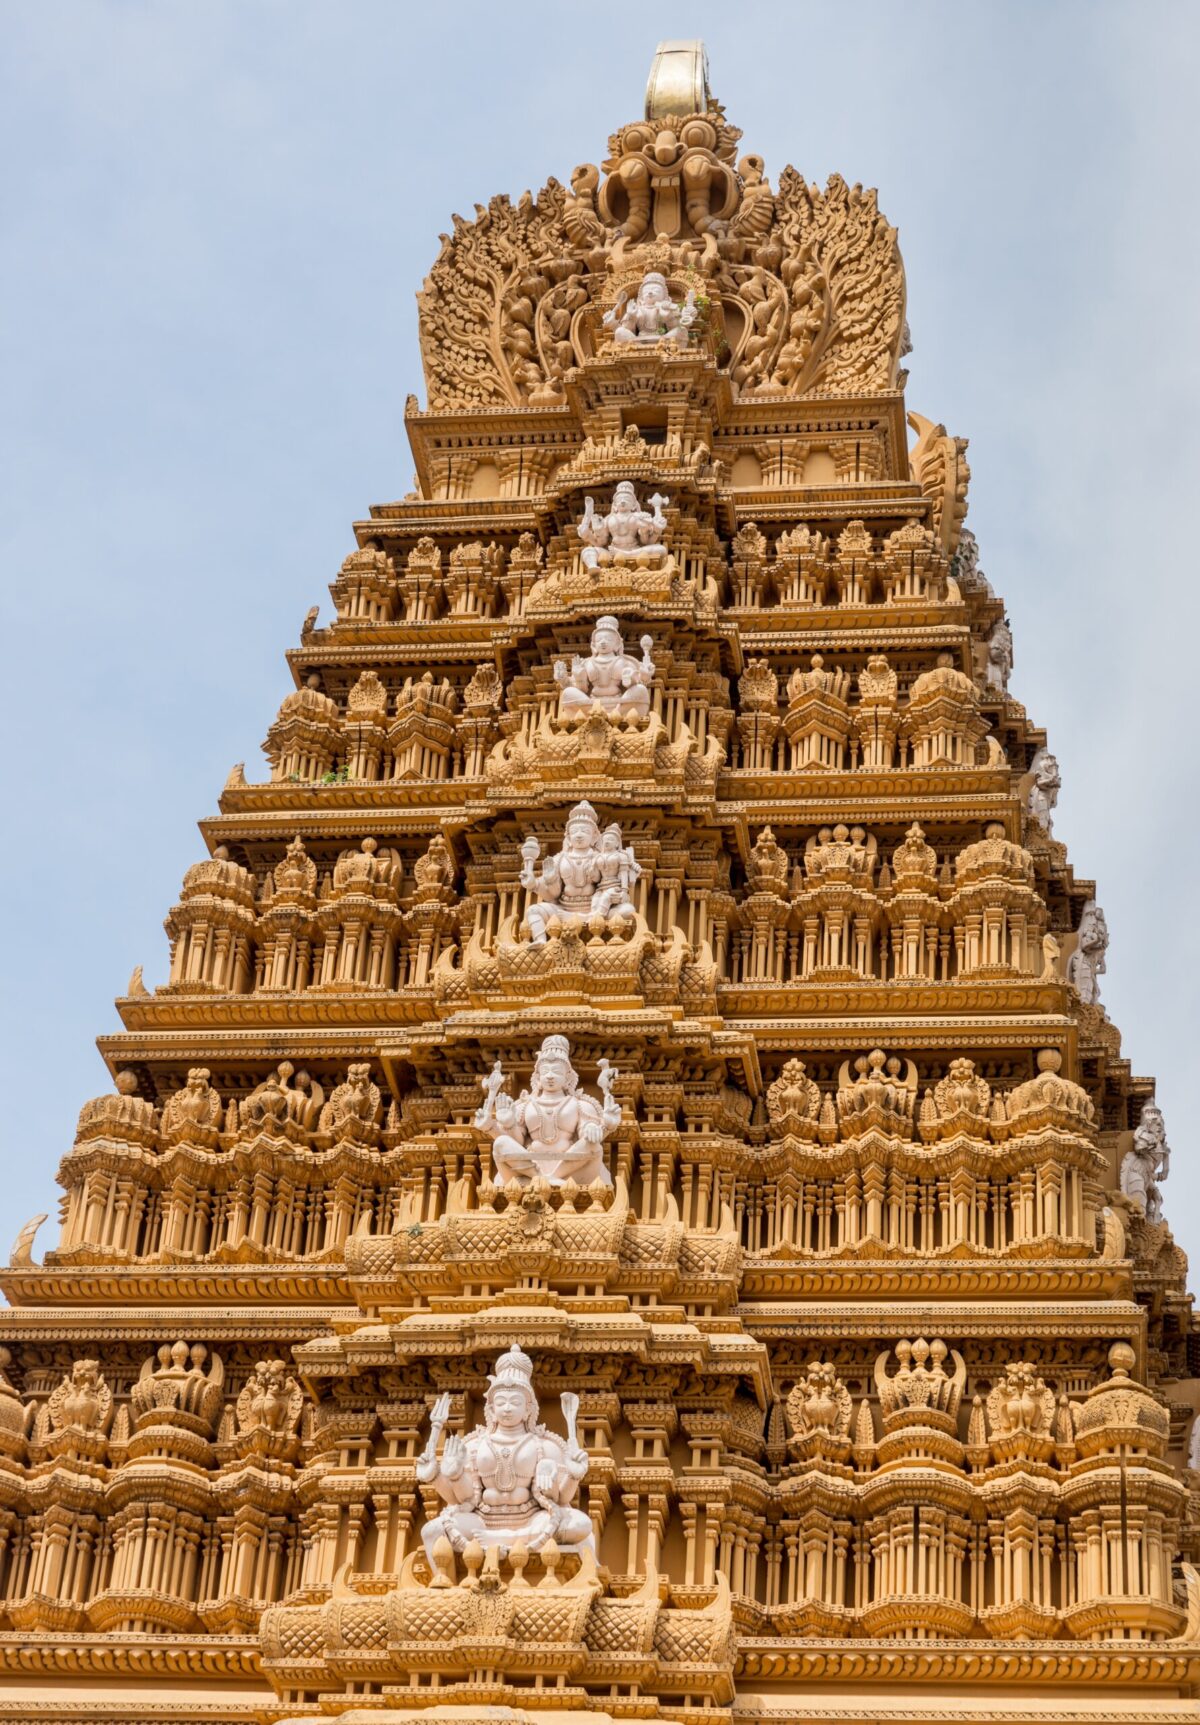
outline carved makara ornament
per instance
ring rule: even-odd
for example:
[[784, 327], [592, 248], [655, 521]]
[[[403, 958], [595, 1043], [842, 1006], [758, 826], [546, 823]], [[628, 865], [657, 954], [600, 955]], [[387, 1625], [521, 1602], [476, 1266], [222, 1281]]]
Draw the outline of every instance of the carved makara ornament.
[[287, 1435], [293, 1433], [298, 1425], [303, 1405], [303, 1393], [282, 1359], [260, 1360], [238, 1396], [236, 1414], [239, 1430], [244, 1432], [261, 1429], [274, 1434]]
[[845, 1438], [849, 1432], [852, 1413], [852, 1399], [833, 1364], [814, 1361], [809, 1366], [805, 1377], [794, 1385], [787, 1398], [787, 1414], [794, 1436], [802, 1438], [815, 1433]]
[[595, 1551], [591, 1518], [573, 1505], [590, 1462], [577, 1437], [578, 1396], [566, 1391], [560, 1399], [567, 1437], [563, 1439], [538, 1423], [539, 1404], [532, 1386], [532, 1361], [516, 1343], [497, 1362], [484, 1401], [484, 1422], [465, 1435], [450, 1433], [438, 1455], [438, 1444], [450, 1416], [450, 1396], [444, 1393], [433, 1406], [429, 1439], [415, 1469], [420, 1484], [434, 1487], [446, 1508], [426, 1522], [421, 1535], [432, 1567], [437, 1571], [436, 1547], [443, 1538], [459, 1554], [472, 1544], [507, 1555], [519, 1547], [534, 1553], [552, 1542], [561, 1549]]

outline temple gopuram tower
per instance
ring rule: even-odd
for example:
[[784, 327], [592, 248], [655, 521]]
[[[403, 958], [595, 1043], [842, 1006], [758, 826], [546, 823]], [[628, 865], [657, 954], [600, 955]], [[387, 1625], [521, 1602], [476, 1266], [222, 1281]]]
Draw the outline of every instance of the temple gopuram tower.
[[233, 769], [167, 921], [160, 987], [135, 978], [101, 1047], [114, 1088], [83, 1107], [41, 1263], [28, 1225], [3, 1276], [0, 1430], [0, 1721], [415, 1725], [788, 1725], [792, 1721], [1164, 1722], [1200, 1717], [1198, 1343], [1159, 1188], [1169, 1153], [1151, 1079], [1133, 1075], [1099, 993], [1108, 934], [1094, 893], [1053, 833], [1059, 775], [1046, 736], [1008, 689], [1013, 641], [968, 529], [966, 442], [905, 405], [905, 273], [874, 191], [768, 172], [712, 97], [699, 44], [661, 45], [642, 117], [613, 132], [601, 163], [454, 221], [419, 295], [426, 401], [407, 400], [415, 489], [357, 522], [326, 623], [309, 612], [260, 769]]

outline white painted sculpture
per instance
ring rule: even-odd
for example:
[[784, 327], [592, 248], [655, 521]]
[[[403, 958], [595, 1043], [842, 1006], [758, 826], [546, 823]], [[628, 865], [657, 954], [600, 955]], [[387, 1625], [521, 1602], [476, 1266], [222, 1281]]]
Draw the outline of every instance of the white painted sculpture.
[[561, 1549], [596, 1552], [592, 1520], [572, 1503], [588, 1471], [589, 1458], [577, 1437], [578, 1396], [565, 1391], [560, 1399], [567, 1433], [565, 1440], [538, 1423], [539, 1405], [532, 1386], [532, 1361], [516, 1343], [498, 1360], [486, 1394], [484, 1423], [466, 1435], [450, 1434], [438, 1456], [436, 1448], [450, 1414], [450, 1394], [441, 1394], [432, 1411], [430, 1437], [415, 1467], [419, 1483], [433, 1486], [446, 1505], [422, 1530], [422, 1539], [432, 1567], [439, 1572], [434, 1548], [443, 1536], [459, 1554], [473, 1542], [502, 1556], [519, 1547], [538, 1552], [551, 1540]]
[[698, 318], [695, 289], [689, 289], [682, 306], [672, 301], [666, 279], [660, 272], [650, 271], [643, 278], [636, 295], [625, 299], [604, 316], [604, 326], [613, 330], [614, 343], [621, 344], [688, 346], [691, 328]]
[[499, 1059], [481, 1084], [486, 1095], [475, 1116], [475, 1126], [491, 1139], [496, 1183], [526, 1185], [535, 1178], [545, 1178], [551, 1185], [613, 1183], [604, 1159], [604, 1146], [620, 1125], [621, 1109], [611, 1092], [617, 1074], [606, 1059], [599, 1062], [598, 1084], [601, 1101], [579, 1091], [567, 1037], [552, 1035], [544, 1039], [536, 1058], [528, 1090], [523, 1090], [515, 1101], [503, 1090], [504, 1076]]
[[1165, 1124], [1161, 1110], [1152, 1100], [1144, 1104], [1134, 1136], [1133, 1146], [1123, 1159], [1120, 1171], [1121, 1191], [1153, 1222], [1162, 1221], [1162, 1202], [1159, 1182], [1165, 1180], [1169, 1172], [1170, 1148], [1165, 1136]]
[[576, 805], [567, 817], [562, 850], [544, 860], [539, 872], [534, 870], [541, 850], [537, 837], [528, 837], [521, 846], [522, 868], [519, 881], [533, 896], [524, 919], [534, 945], [546, 943], [548, 933], [590, 927], [596, 932], [616, 932], [637, 917], [631, 896], [641, 871], [631, 848], [624, 846], [620, 826], [613, 822], [602, 834], [593, 806], [585, 801]]
[[642, 658], [640, 662], [625, 653], [623, 639], [617, 619], [611, 615], [599, 618], [591, 634], [589, 656], [574, 656], [569, 665], [563, 660], [556, 661], [553, 674], [560, 688], [559, 707], [560, 716], [571, 717], [598, 709], [621, 718], [632, 716], [644, 718], [649, 711], [650, 687], [656, 668], [651, 656], [652, 638], [648, 635], [641, 637]]
[[642, 509], [632, 482], [623, 480], [616, 485], [609, 512], [602, 516], [596, 515], [593, 497], [585, 496], [585, 513], [577, 527], [578, 536], [585, 548], [582, 555], [583, 566], [590, 569], [615, 563], [648, 562], [665, 555], [664, 537], [667, 525], [663, 510], [669, 499], [657, 493], [650, 498], [651, 510]]
[[1066, 980], [1075, 987], [1084, 1005], [1099, 1005], [1100, 999], [1099, 976], [1105, 973], [1109, 936], [1103, 911], [1094, 900], [1087, 900], [1082, 912], [1076, 947], [1068, 962]]
[[1013, 664], [1013, 637], [1005, 620], [1000, 620], [994, 626], [988, 639], [988, 656], [985, 671], [985, 682], [987, 686], [1002, 692], [1006, 691]]
[[1052, 813], [1057, 803], [1061, 782], [1060, 770], [1056, 757], [1044, 748], [1040, 748], [1035, 754], [1032, 764], [1033, 782], [1028, 792], [1027, 807], [1030, 815], [1040, 822], [1049, 837], [1053, 832]]

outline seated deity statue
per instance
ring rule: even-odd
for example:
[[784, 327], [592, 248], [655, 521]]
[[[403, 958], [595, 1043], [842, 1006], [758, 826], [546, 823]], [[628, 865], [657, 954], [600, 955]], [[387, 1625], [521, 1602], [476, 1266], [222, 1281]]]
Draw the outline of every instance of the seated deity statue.
[[536, 837], [528, 837], [521, 846], [522, 870], [518, 880], [535, 897], [526, 909], [525, 921], [533, 944], [545, 944], [552, 925], [568, 931], [595, 925], [597, 932], [616, 930], [636, 920], [631, 893], [641, 870], [634, 857], [623, 844], [620, 827], [614, 824], [603, 838], [591, 803], [583, 802], [573, 807], [567, 818], [562, 849], [555, 856], [548, 856], [535, 874], [540, 845]]
[[585, 496], [585, 512], [577, 528], [578, 536], [585, 548], [581, 557], [584, 567], [590, 569], [609, 564], [648, 562], [666, 555], [663, 541], [667, 525], [663, 510], [669, 499], [657, 493], [651, 497], [652, 512], [640, 506], [633, 483], [623, 479], [616, 486], [608, 515], [597, 516], [592, 496]]
[[534, 1063], [529, 1089], [522, 1091], [515, 1101], [501, 1087], [505, 1080], [499, 1060], [481, 1084], [486, 1096], [475, 1116], [475, 1127], [491, 1139], [496, 1183], [526, 1185], [535, 1178], [545, 1178], [551, 1185], [613, 1183], [604, 1158], [604, 1144], [620, 1126], [621, 1107], [611, 1094], [616, 1072], [603, 1058], [599, 1063], [600, 1102], [578, 1090], [578, 1077], [571, 1064], [568, 1038], [554, 1034], [544, 1039]]
[[472, 1542], [505, 1556], [516, 1547], [538, 1552], [551, 1540], [564, 1549], [595, 1554], [594, 1530], [589, 1516], [571, 1503], [589, 1469], [589, 1458], [577, 1437], [578, 1395], [565, 1391], [560, 1399], [567, 1432], [565, 1440], [538, 1423], [539, 1405], [532, 1386], [532, 1361], [516, 1343], [498, 1360], [484, 1400], [485, 1423], [464, 1436], [450, 1434], [438, 1456], [436, 1448], [450, 1413], [450, 1394], [442, 1394], [432, 1409], [430, 1438], [415, 1467], [418, 1482], [435, 1487], [446, 1507], [421, 1530], [425, 1550], [436, 1573], [435, 1546], [443, 1536], [459, 1554]]
[[689, 289], [683, 304], [679, 305], [672, 300], [666, 279], [659, 271], [650, 271], [644, 276], [636, 294], [627, 298], [604, 316], [604, 325], [613, 331], [613, 343], [647, 345], [658, 344], [687, 347], [690, 331], [699, 316], [694, 289]]
[[559, 716], [567, 717], [598, 710], [623, 718], [630, 716], [644, 718], [649, 712], [650, 687], [656, 668], [651, 657], [652, 639], [648, 634], [641, 638], [642, 658], [640, 662], [625, 653], [623, 639], [616, 617], [599, 617], [591, 636], [589, 656], [574, 656], [569, 666], [562, 660], [555, 661], [554, 674], [560, 689]]

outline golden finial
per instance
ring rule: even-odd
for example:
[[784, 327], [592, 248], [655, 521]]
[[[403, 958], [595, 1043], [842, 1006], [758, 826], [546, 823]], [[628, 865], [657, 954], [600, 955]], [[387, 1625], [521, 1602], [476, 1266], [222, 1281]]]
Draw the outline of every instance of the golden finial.
[[648, 78], [645, 101], [646, 120], [660, 120], [671, 115], [682, 116], [707, 112], [711, 104], [707, 57], [702, 39], [662, 41], [658, 44]]

